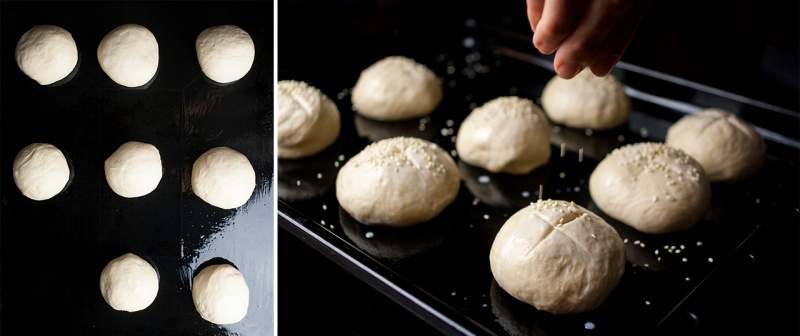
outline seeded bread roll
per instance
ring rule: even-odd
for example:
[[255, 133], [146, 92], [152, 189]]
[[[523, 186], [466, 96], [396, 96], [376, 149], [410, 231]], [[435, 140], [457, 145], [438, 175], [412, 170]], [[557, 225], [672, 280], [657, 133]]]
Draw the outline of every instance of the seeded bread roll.
[[587, 68], [570, 80], [555, 76], [546, 84], [541, 97], [542, 107], [547, 116], [554, 122], [574, 128], [601, 130], [611, 129], [621, 125], [628, 121], [631, 110], [631, 99], [624, 90], [624, 86], [611, 74], [598, 78]]
[[615, 229], [594, 213], [574, 203], [557, 200], [539, 200], [513, 214], [499, 230], [491, 247], [489, 258], [491, 271], [499, 286], [512, 296], [541, 310], [556, 314], [569, 314], [590, 311], [600, 306], [618, 285], [625, 271], [626, 258], [625, 245]]
[[278, 109], [276, 118], [278, 145], [278, 158], [294, 159], [311, 156], [320, 152], [331, 145], [340, 134], [340, 114], [336, 104], [318, 89], [302, 81], [286, 80], [280, 80], [277, 86], [277, 103]]
[[526, 174], [548, 162], [551, 156], [550, 133], [549, 123], [543, 111], [530, 100], [518, 97], [509, 96], [496, 98], [475, 109], [465, 118], [458, 131], [456, 145], [461, 160], [475, 166], [483, 168], [494, 173], [506, 173], [519, 175]]
[[351, 216], [363, 223], [401, 227], [409, 226], [433, 219], [455, 200], [460, 187], [460, 175], [454, 160], [447, 152], [434, 143], [422, 139], [410, 137], [395, 137], [372, 143], [345, 163], [338, 173], [336, 183], [336, 195], [341, 207], [345, 209]]
[[357, 113], [369, 118], [382, 121], [390, 121], [405, 120], [430, 114], [442, 100], [443, 92], [437, 76], [432, 70], [412, 59], [402, 56], [389, 56], [371, 65], [362, 71], [353, 88], [351, 99], [354, 108]]
[[590, 176], [589, 185], [591, 197], [598, 208], [611, 217], [642, 232], [657, 234], [670, 233], [689, 229], [696, 225], [709, 209], [711, 201], [711, 193], [710, 182], [700, 164], [684, 152], [662, 143], [646, 142], [628, 145], [615, 149], [600, 162]]
[[691, 156], [702, 165], [711, 182], [730, 183], [736, 182], [749, 178], [759, 170], [765, 161], [766, 145], [761, 135], [749, 124], [730, 112], [716, 108], [709, 108], [681, 118], [669, 128], [666, 137], [666, 144], [682, 150]]

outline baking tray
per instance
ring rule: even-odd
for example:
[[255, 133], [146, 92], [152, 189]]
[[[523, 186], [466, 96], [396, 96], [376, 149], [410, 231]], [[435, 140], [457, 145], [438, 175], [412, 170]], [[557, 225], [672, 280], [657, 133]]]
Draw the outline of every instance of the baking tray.
[[[278, 225], [444, 333], [490, 335], [524, 334], [603, 335], [656, 333], [687, 299], [759, 229], [798, 224], [798, 112], [624, 63], [611, 72], [623, 82], [633, 99], [633, 112], [628, 123], [616, 129], [600, 132], [552, 125], [552, 158], [547, 165], [523, 176], [494, 174], [458, 161], [454, 139], [461, 121], [472, 109], [497, 96], [512, 95], [533, 99], [538, 105], [543, 87], [553, 75], [551, 59], [534, 52], [527, 37], [468, 18], [454, 27], [449, 21], [431, 25], [416, 23], [358, 38], [344, 34], [336, 43], [342, 52], [309, 64], [301, 53], [279, 41], [280, 59], [292, 59], [278, 64], [278, 79], [302, 80], [321, 89], [338, 104], [342, 120], [341, 136], [327, 150], [306, 159], [278, 161]], [[704, 107], [720, 107], [732, 111], [753, 124], [768, 142], [767, 162], [755, 177], [733, 185], [714, 185], [711, 210], [697, 226], [688, 231], [662, 235], [642, 234], [609, 217], [596, 207], [588, 193], [588, 177], [598, 162], [610, 151], [625, 144], [663, 140], [669, 126], [680, 117]], [[510, 215], [539, 198], [571, 200], [597, 213], [616, 228], [625, 242], [629, 260], [621, 283], [601, 307], [591, 312], [560, 316], [541, 312], [509, 296], [497, 286], [490, 271], [488, 253], [495, 234]], [[414, 227], [397, 229], [360, 224], [338, 206], [334, 183], [339, 168], [372, 141], [399, 135], [414, 136], [433, 141], [455, 155], [463, 181], [457, 199], [437, 218]], [[442, 78], [445, 100], [430, 116], [403, 122], [375, 122], [357, 115], [351, 107], [350, 92], [361, 70], [379, 59], [392, 55], [405, 55], [427, 65]], [[424, 38], [434, 30], [439, 39]]]
[[[257, 335], [273, 335], [274, 175], [272, 105], [274, 42], [273, 8], [267, 3], [244, 2], [3, 2], [0, 8], [2, 14], [1, 89], [0, 222], [0, 307], [2, 334], [137, 335]], [[248, 203], [236, 209], [224, 210], [205, 203], [191, 191], [191, 165], [200, 154], [216, 146], [228, 146], [246, 155], [255, 169], [257, 186]], [[100, 69], [96, 56], [97, 45], [107, 32], [125, 23], [139, 23], [152, 31], [159, 43], [159, 68], [154, 80], [141, 88], [121, 88]], [[13, 51], [20, 36], [36, 24], [56, 24], [71, 32], [81, 55], [78, 69], [67, 81], [43, 87], [26, 76], [16, 65]], [[205, 265], [230, 262], [242, 272], [251, 292], [247, 315], [241, 322], [218, 326], [201, 318], [191, 300], [191, 278]], [[236, 24], [248, 32], [254, 40], [257, 55], [251, 70], [241, 80], [225, 85], [215, 84], [203, 75], [196, 60], [194, 42], [201, 29], [220, 24]], [[108, 261], [128, 251], [139, 254], [154, 265], [160, 277], [158, 297], [147, 309], [132, 313], [113, 310], [101, 297], [98, 276]], [[31, 142], [50, 142], [67, 155], [74, 175], [65, 191], [49, 200], [36, 202], [23, 196], [15, 186], [11, 172], [12, 162], [20, 149]], [[156, 189], [146, 196], [128, 199], [116, 195], [105, 181], [102, 162], [122, 144], [130, 139], [152, 143], [160, 150], [165, 174]]]

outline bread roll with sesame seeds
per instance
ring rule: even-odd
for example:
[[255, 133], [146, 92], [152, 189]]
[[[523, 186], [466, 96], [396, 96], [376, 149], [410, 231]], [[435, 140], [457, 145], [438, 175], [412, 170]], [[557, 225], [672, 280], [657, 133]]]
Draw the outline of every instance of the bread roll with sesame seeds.
[[361, 72], [353, 88], [351, 99], [355, 111], [363, 116], [380, 121], [393, 121], [406, 120], [430, 114], [439, 104], [443, 97], [443, 91], [436, 74], [426, 66], [410, 58], [402, 56], [389, 56], [374, 63]]
[[642, 142], [623, 146], [612, 151], [601, 161], [590, 175], [589, 184], [590, 194], [597, 207], [611, 217], [642, 232], [656, 234], [663, 234], [686, 230], [694, 227], [709, 209], [711, 201], [711, 191], [710, 182], [701, 165], [682, 150], [658, 142]]
[[623, 85], [611, 74], [598, 78], [587, 68], [575, 77], [568, 80], [555, 75], [544, 87], [541, 98], [542, 109], [553, 122], [573, 128], [599, 130], [607, 130], [620, 126], [628, 121], [632, 107], [630, 98], [627, 94]]
[[356, 219], [366, 224], [385, 225], [397, 227], [405, 227], [428, 221], [440, 214], [445, 208], [455, 200], [460, 188], [460, 175], [454, 160], [446, 151], [433, 142], [417, 138], [401, 136], [382, 140], [369, 145], [345, 163], [339, 171], [336, 181], [336, 195], [341, 207]]
[[458, 131], [456, 143], [456, 148], [461, 160], [474, 166], [480, 167], [494, 173], [506, 173], [518, 175], [526, 174], [548, 162], [551, 156], [550, 129], [547, 118], [544, 113], [532, 100], [513, 96], [494, 98], [472, 111], [463, 121]]
[[295, 159], [307, 157], [317, 154], [332, 145], [340, 134], [341, 123], [339, 110], [336, 104], [317, 88], [301, 81], [289, 80], [280, 80], [277, 86], [277, 112], [276, 116], [277, 136], [277, 157], [284, 159]]
[[570, 314], [590, 311], [599, 307], [616, 288], [625, 271], [626, 259], [625, 245], [616, 230], [600, 217], [579, 205], [561, 200], [539, 200], [513, 214], [499, 230], [491, 246], [489, 258], [491, 270], [496, 281], [508, 294], [541, 310], [556, 314]]

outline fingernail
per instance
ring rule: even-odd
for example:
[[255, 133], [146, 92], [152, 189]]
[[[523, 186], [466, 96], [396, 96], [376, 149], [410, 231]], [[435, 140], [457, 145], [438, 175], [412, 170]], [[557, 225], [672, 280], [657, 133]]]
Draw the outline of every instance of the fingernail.
[[596, 59], [591, 65], [591, 69], [593, 73], [597, 76], [604, 76], [608, 74], [618, 62], [618, 58], [614, 56], [606, 56]]
[[570, 79], [576, 76], [584, 67], [584, 65], [580, 63], [562, 63], [556, 70], [559, 76], [565, 79]]
[[534, 38], [533, 43], [534, 45], [541, 54], [547, 55], [552, 54], [555, 50], [554, 46], [551, 45], [545, 42], [539, 41], [538, 43]]

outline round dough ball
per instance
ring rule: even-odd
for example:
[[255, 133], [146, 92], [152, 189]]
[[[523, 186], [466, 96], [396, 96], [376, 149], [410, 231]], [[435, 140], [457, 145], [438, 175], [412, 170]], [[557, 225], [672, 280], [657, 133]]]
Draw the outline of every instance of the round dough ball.
[[461, 160], [472, 165], [483, 168], [494, 173], [506, 173], [519, 175], [526, 174], [548, 162], [551, 156], [550, 133], [549, 123], [543, 111], [530, 100], [517, 97], [510, 96], [496, 98], [475, 109], [465, 118], [458, 131], [456, 144], [456, 148]]
[[155, 75], [158, 69], [159, 61], [159, 50], [158, 43], [154, 35], [145, 27], [135, 24], [124, 24], [114, 29], [103, 38], [98, 46], [97, 53], [98, 60], [103, 71], [116, 83], [128, 87], [139, 87], [148, 83]]
[[14, 182], [23, 195], [29, 198], [37, 201], [50, 199], [64, 190], [70, 178], [70, 168], [65, 156], [59, 149], [51, 144], [45, 143], [32, 143], [21, 150], [15, 158], [13, 165], [13, 172]]
[[569, 314], [591, 311], [600, 306], [618, 285], [625, 271], [626, 257], [625, 245], [615, 229], [594, 213], [574, 203], [557, 200], [539, 200], [513, 214], [499, 230], [491, 246], [489, 258], [491, 270], [499, 286], [512, 296], [541, 310], [556, 314]]
[[241, 79], [250, 71], [255, 59], [255, 45], [250, 35], [238, 26], [232, 25], [221, 25], [207, 28], [198, 35], [195, 46], [199, 64], [203, 73], [210, 79], [216, 82], [226, 84]]
[[612, 151], [601, 161], [590, 175], [589, 190], [592, 198], [597, 207], [611, 217], [642, 232], [657, 234], [676, 232], [691, 229], [705, 214], [711, 205], [711, 190], [710, 183], [701, 165], [683, 151], [662, 143], [644, 142], [622, 146]]
[[436, 108], [443, 98], [443, 91], [436, 74], [424, 65], [404, 56], [389, 56], [371, 65], [362, 71], [353, 89], [351, 98], [354, 109], [360, 114], [366, 117], [382, 121], [390, 121], [405, 120], [430, 114]]
[[134, 141], [130, 141], [123, 144], [110, 156], [104, 161], [104, 169], [107, 182], [114, 192], [123, 197], [131, 198], [143, 196], [153, 191], [158, 185], [162, 177], [163, 169], [159, 150], [151, 144]]
[[722, 109], [710, 108], [681, 118], [669, 128], [665, 140], [666, 144], [684, 151], [700, 163], [711, 182], [731, 183], [741, 181], [754, 175], [763, 165], [766, 155], [766, 144], [761, 135], [749, 124], [735, 115]]
[[116, 310], [133, 312], [145, 309], [155, 300], [159, 287], [159, 280], [157, 272], [150, 263], [132, 253], [127, 253], [110, 261], [101, 272], [100, 281], [100, 288], [102, 296], [109, 305]]
[[242, 273], [234, 267], [228, 264], [219, 264], [205, 267], [194, 277], [192, 287], [192, 298], [196, 309], [205, 320], [218, 324], [230, 324], [239, 322], [246, 316], [249, 303], [249, 289]]
[[332, 144], [340, 134], [340, 114], [336, 104], [318, 89], [302, 81], [286, 80], [280, 80], [277, 86], [277, 114], [276, 118], [278, 146], [278, 157], [289, 159], [307, 157], [318, 153]]
[[601, 77], [595, 76], [587, 67], [572, 79], [568, 80], [555, 76], [547, 82], [543, 90], [541, 98], [542, 107], [547, 116], [554, 122], [574, 128], [580, 128], [598, 130], [608, 130], [621, 125], [628, 121], [631, 110], [631, 99], [626, 93], [623, 85], [611, 74]]
[[52, 25], [36, 25], [22, 35], [16, 46], [15, 55], [17, 64], [23, 73], [42, 85], [52, 84], [67, 77], [77, 66], [79, 56], [77, 46], [70, 32], [60, 27]]
[[191, 183], [194, 193], [209, 204], [224, 209], [232, 209], [245, 204], [250, 198], [256, 186], [255, 172], [247, 157], [241, 153], [228, 147], [216, 147], [202, 154], [193, 164]]
[[413, 137], [397, 137], [386, 139], [370, 144], [348, 161], [339, 171], [336, 181], [336, 196], [341, 206], [353, 217], [363, 223], [403, 227], [425, 222], [435, 217], [454, 201], [460, 188], [460, 174], [453, 158], [443, 149], [433, 142]]

